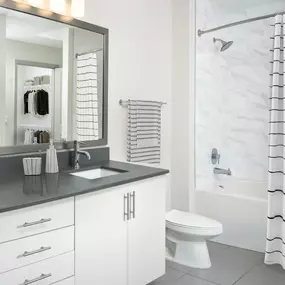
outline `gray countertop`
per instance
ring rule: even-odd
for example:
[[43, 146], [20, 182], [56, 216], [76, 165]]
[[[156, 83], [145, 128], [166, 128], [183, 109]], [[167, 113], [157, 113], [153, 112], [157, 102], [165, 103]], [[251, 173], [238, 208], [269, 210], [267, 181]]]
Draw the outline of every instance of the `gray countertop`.
[[131, 164], [127, 163], [112, 161], [108, 161], [89, 167], [78, 170], [81, 171], [102, 167], [119, 171], [119, 174], [106, 177], [94, 180], [90, 180], [70, 175], [70, 173], [75, 171], [71, 169], [67, 169], [57, 174], [44, 174], [40, 176], [26, 176], [21, 172], [8, 174], [0, 180], [0, 213], [6, 212], [40, 204], [84, 194], [105, 189], [141, 180], [162, 175], [169, 173], [169, 171], [162, 169]]

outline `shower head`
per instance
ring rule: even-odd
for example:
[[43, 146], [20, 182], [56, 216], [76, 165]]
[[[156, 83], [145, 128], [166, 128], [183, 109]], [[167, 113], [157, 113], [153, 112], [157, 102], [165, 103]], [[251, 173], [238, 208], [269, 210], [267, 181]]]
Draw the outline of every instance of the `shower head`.
[[232, 41], [228, 41], [228, 42], [218, 38], [213, 38], [213, 42], [215, 43], [217, 42], [221, 42], [222, 44], [221, 50], [219, 51], [223, 52], [230, 48], [234, 42]]

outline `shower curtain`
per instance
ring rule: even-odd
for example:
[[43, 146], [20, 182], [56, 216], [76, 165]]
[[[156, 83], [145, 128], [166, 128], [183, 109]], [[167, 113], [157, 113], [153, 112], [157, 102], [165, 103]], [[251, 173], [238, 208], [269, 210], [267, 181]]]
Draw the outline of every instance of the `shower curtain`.
[[77, 141], [98, 140], [99, 138], [99, 119], [98, 96], [98, 87], [97, 56], [95, 52], [92, 52], [77, 56], [77, 94], [76, 98], [77, 124]]
[[284, 39], [285, 27], [285, 16], [279, 15], [275, 17], [274, 26], [274, 34], [272, 38], [274, 42], [272, 53], [273, 54], [272, 61], [271, 79], [270, 110], [269, 153], [269, 166], [268, 217], [267, 240], [265, 262], [267, 264], [280, 264], [285, 270], [285, 88], [284, 90], [285, 82], [285, 66], [284, 64], [285, 60], [284, 51], [285, 43]]

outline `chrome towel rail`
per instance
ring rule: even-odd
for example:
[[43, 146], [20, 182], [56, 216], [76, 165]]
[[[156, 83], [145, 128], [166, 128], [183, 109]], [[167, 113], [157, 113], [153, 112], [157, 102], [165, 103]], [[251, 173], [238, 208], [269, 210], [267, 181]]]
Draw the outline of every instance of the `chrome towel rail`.
[[[142, 100], [132, 100], [130, 99], [126, 101], [120, 100], [119, 104], [124, 107], [128, 108], [127, 138], [127, 162], [133, 162], [156, 163], [160, 163], [161, 157], [161, 142], [162, 120], [162, 106], [166, 104], [166, 102]], [[134, 209], [132, 215], [136, 214]]]
[[[121, 100], [123, 99], [119, 100], [119, 104], [124, 107], [127, 107], [131, 102], [131, 100]], [[162, 105], [167, 105], [167, 104], [166, 102], [158, 101], [150, 101], [148, 102], [160, 103]], [[139, 102], [143, 102], [145, 101], [139, 100], [133, 100]]]

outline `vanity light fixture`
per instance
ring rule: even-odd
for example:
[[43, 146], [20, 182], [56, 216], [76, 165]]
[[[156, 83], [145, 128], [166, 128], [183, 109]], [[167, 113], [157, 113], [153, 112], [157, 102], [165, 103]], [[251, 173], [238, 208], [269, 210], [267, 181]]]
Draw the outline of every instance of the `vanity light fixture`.
[[40, 8], [44, 8], [45, 7], [44, 4], [45, 1], [43, 0], [28, 0], [28, 4], [32, 6]]
[[85, 0], [72, 0], [71, 3], [71, 7], [70, 12], [72, 17], [77, 18], [81, 18], [85, 16]]
[[69, 9], [68, 4], [69, 1], [63, 0], [50, 0], [49, 7], [50, 10], [56, 13], [63, 15], [67, 15], [68, 12], [66, 11]]
[[17, 2], [21, 5], [22, 3], [26, 7], [31, 6], [39, 8], [53, 12], [66, 16], [76, 18], [80, 18], [84, 17], [85, 13], [85, 0], [14, 0], [12, 1]]

